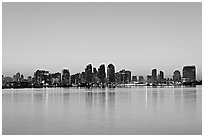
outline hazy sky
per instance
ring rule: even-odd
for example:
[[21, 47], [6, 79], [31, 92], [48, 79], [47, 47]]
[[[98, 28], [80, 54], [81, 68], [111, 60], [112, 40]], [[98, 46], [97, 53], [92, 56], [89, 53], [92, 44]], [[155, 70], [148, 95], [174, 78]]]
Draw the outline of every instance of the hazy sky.
[[17, 72], [23, 73], [26, 77], [38, 69], [45, 69], [51, 72], [62, 71], [63, 68], [68, 68], [71, 74], [84, 71], [85, 66], [91, 62], [94, 67], [98, 68], [100, 64], [105, 63], [106, 67], [109, 63], [113, 63], [118, 71], [124, 68], [132, 71], [132, 75], [146, 75], [151, 74], [151, 69], [156, 68], [164, 71], [166, 77], [171, 77], [175, 69], [182, 70], [183, 65], [196, 65], [198, 78], [201, 78], [202, 64], [202, 2], [198, 3], [3, 3], [3, 21], [2, 25], [3, 29], [2, 64], [3, 75], [8, 76], [12, 76]]

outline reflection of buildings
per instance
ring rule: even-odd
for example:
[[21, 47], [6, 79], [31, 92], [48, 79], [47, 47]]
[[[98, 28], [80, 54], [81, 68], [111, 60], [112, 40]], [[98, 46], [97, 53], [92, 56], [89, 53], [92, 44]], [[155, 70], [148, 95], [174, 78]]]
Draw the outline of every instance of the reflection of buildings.
[[192, 82], [196, 81], [196, 68], [193, 64], [193, 66], [184, 66], [183, 69], [183, 78], [188, 82]]

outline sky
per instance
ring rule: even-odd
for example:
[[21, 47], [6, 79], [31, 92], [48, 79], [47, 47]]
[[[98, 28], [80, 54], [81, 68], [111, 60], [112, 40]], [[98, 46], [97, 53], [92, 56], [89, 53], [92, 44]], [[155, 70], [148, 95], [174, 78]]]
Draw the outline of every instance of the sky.
[[7, 3], [4, 2], [2, 9], [2, 72], [4, 76], [12, 76], [18, 72], [22, 73], [25, 76], [32, 75], [38, 69], [42, 69], [49, 70], [51, 73], [56, 72], [61, 72], [63, 68], [68, 68], [72, 74], [84, 71], [85, 67], [90, 63], [97, 68], [102, 64], [108, 65], [110, 63], [114, 64], [117, 72], [123, 69], [131, 70], [132, 75], [141, 75], [146, 76], [150, 74], [153, 68], [164, 71], [166, 77], [172, 77], [174, 71], [177, 69], [181, 71], [184, 65], [196, 65], [198, 79], [202, 79], [202, 2], [192, 3], [193, 2], [184, 3], [140, 3], [126, 3], [122, 2], [112, 3], [70, 3], [72, 2], [62, 3]]

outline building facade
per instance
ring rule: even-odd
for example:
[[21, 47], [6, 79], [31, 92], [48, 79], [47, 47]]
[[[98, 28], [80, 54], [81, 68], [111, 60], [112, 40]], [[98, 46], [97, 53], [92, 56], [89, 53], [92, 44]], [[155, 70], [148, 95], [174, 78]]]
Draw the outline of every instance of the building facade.
[[193, 64], [192, 66], [184, 66], [183, 69], [183, 79], [184, 77], [187, 81], [188, 82], [192, 82], [196, 81], [196, 68]]
[[115, 68], [113, 64], [109, 64], [107, 67], [107, 79], [108, 83], [115, 83]]

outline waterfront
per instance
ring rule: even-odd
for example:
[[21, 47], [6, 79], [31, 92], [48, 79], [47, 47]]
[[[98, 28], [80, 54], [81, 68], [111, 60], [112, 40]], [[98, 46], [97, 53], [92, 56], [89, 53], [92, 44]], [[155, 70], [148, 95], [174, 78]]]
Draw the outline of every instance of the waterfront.
[[202, 134], [202, 86], [181, 88], [183, 87], [172, 88], [174, 87], [153, 88], [144, 86], [145, 87], [119, 88], [107, 88], [103, 89], [95, 88], [88, 89], [82, 88], [50, 88], [28, 89], [4, 89], [2, 93], [2, 130], [4, 135], [9, 134], [71, 134], [133, 134], [195, 134]]

